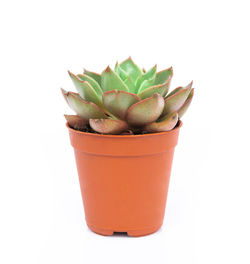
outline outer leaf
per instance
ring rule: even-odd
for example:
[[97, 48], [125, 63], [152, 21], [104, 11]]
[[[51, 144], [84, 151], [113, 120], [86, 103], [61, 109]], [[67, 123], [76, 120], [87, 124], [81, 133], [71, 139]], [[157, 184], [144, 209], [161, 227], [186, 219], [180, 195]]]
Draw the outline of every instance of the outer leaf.
[[80, 80], [79, 78], [70, 72], [69, 73], [69, 74], [75, 86], [79, 93], [82, 98], [88, 101], [93, 102], [101, 107], [102, 103], [100, 99], [97, 94], [93, 88], [88, 82]]
[[164, 98], [167, 93], [170, 85], [171, 78], [170, 76], [167, 82], [163, 84], [157, 85], [152, 86], [146, 89], [142, 92], [137, 95], [142, 99], [143, 99], [147, 98], [151, 96], [155, 93], [157, 93], [163, 96]]
[[98, 106], [91, 102], [87, 102], [82, 99], [79, 98], [75, 93], [69, 92], [68, 91], [65, 95], [65, 91], [62, 91], [65, 98], [66, 95], [66, 100], [71, 108], [81, 117], [85, 120], [87, 121], [88, 120], [91, 118], [107, 118], [107, 116], [105, 114]]
[[113, 91], [109, 91], [104, 93], [103, 96], [103, 103], [105, 107], [110, 113], [119, 118], [124, 119], [125, 119], [125, 115], [128, 108], [132, 105], [139, 101], [140, 99], [137, 95], [122, 91], [114, 90]]
[[116, 73], [108, 66], [105, 71], [104, 70], [101, 76], [101, 85], [104, 92], [113, 90], [117, 89], [118, 90], [128, 91], [128, 88], [122, 80], [118, 75], [117, 73]]
[[[145, 73], [137, 78], [136, 83], [136, 93], [138, 92], [142, 92], [145, 87], [148, 88], [149, 86], [154, 84], [156, 74], [157, 66], [156, 64], [154, 67], [153, 67]], [[151, 84], [148, 86], [144, 84], [144, 88], [141, 88], [141, 86], [145, 80], [148, 80]]]
[[191, 89], [193, 82], [192, 80], [187, 86], [183, 87], [178, 87], [176, 88], [166, 96], [169, 97], [178, 92], [181, 90], [189, 88], [187, 89]]
[[155, 122], [147, 125], [144, 129], [149, 132], [161, 132], [168, 131], [174, 128], [176, 125], [178, 121], [178, 113], [176, 112], [174, 112], [168, 115], [163, 119], [159, 122]]
[[88, 82], [94, 89], [98, 96], [101, 97], [103, 92], [99, 84], [94, 79], [89, 76], [85, 74], [78, 74], [77, 76], [80, 80]]
[[120, 66], [130, 77], [132, 81], [133, 82], [137, 81], [136, 80], [142, 73], [141, 69], [134, 63], [131, 57], [130, 57], [124, 61], [120, 64]]
[[184, 89], [183, 88], [182, 86], [180, 87], [178, 87], [176, 88], [168, 94], [166, 98], [167, 98], [180, 91]]
[[173, 75], [173, 69], [171, 66], [170, 68], [163, 70], [157, 73], [156, 74], [155, 83], [153, 84], [157, 85], [162, 84], [169, 80], [169, 76], [171, 79]]
[[68, 103], [68, 101], [67, 96], [68, 92], [62, 88], [61, 87], [61, 91], [66, 102]]
[[181, 118], [187, 110], [192, 101], [194, 93], [194, 89], [192, 89], [187, 99], [180, 109], [178, 111], [179, 118]]
[[149, 98], [143, 100], [131, 106], [128, 110], [126, 115], [126, 119], [130, 125], [137, 127], [142, 126], [143, 126], [149, 123], [151, 123], [157, 120], [161, 114], [164, 107], [164, 100], [162, 96], [156, 93], [154, 95]]
[[70, 127], [75, 129], [77, 130], [81, 130], [85, 127], [88, 122], [79, 116], [77, 115], [64, 115]]
[[126, 122], [121, 120], [103, 119], [90, 119], [89, 122], [92, 129], [99, 133], [104, 134], [119, 134], [124, 131], [128, 129], [128, 126]]
[[162, 116], [164, 116], [176, 111], [183, 105], [187, 98], [190, 92], [190, 88], [187, 88], [183, 89], [170, 96], [165, 99], [165, 104], [164, 109], [162, 113]]
[[100, 87], [101, 85], [101, 75], [97, 73], [88, 71], [89, 70], [84, 69], [84, 74], [85, 74], [94, 79], [99, 85]]

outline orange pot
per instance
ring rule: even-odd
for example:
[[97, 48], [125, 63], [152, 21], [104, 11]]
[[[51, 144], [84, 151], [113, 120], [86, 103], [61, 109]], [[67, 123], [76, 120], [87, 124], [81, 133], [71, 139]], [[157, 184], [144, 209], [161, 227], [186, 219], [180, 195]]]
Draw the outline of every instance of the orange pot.
[[174, 149], [177, 143], [180, 128], [182, 124], [180, 121], [180, 125], [173, 130], [166, 132], [142, 135], [104, 135], [82, 132], [72, 129], [67, 125], [69, 131], [71, 143], [74, 148], [81, 190], [84, 205], [86, 222], [89, 228], [96, 233], [104, 235], [111, 235], [115, 232], [126, 232], [130, 236], [143, 236], [157, 231], [161, 226], [163, 222], [170, 175]]

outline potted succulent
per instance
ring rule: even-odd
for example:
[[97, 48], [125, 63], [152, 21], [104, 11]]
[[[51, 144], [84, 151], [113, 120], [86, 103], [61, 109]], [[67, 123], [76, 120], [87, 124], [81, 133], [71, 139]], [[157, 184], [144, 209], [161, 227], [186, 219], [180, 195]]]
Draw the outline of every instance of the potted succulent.
[[76, 75], [68, 72], [78, 92], [67, 92], [62, 89], [63, 96], [71, 108], [75, 111], [76, 115], [65, 115], [72, 145], [74, 149], [86, 219], [87, 224], [92, 231], [104, 235], [111, 235], [115, 232], [125, 232], [130, 236], [141, 236], [156, 232], [161, 226], [163, 221], [174, 149], [177, 143], [179, 131], [182, 124], [180, 120], [192, 101], [194, 90], [191, 83], [185, 87], [179, 87], [168, 93], [173, 73], [172, 67], [158, 72], [155, 66], [147, 71], [138, 67], [130, 57], [120, 64], [116, 63], [114, 70], [108, 67], [100, 74], [84, 70], [83, 74]]

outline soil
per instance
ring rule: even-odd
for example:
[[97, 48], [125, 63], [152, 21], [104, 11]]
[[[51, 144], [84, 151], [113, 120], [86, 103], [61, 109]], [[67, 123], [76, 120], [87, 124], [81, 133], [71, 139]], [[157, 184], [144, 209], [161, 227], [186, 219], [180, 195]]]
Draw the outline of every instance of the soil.
[[[149, 134], [154, 134], [150, 132], [149, 132], [139, 129], [130, 129], [126, 131], [125, 131], [121, 134], [118, 135], [138, 135]], [[88, 123], [83, 129], [76, 129], [72, 127], [71, 128], [76, 130], [78, 131], [90, 133], [99, 134], [90, 127]], [[177, 127], [179, 125], [179, 121], [178, 121], [175, 127]]]

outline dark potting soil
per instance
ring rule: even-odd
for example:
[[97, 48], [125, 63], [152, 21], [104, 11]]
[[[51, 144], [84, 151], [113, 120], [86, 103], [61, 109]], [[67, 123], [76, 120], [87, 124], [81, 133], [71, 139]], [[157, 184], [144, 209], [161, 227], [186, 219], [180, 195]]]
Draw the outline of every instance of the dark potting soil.
[[[129, 130], [122, 132], [124, 133], [122, 133], [118, 135], [139, 135], [150, 134], [154, 134], [150, 132], [149, 132], [139, 129], [129, 129]], [[98, 133], [92, 129], [89, 125], [88, 123], [83, 129], [76, 129], [72, 127], [71, 128], [76, 130], [78, 131], [90, 133], [97, 134], [101, 134], [99, 133]], [[175, 127], [178, 127], [180, 121], [178, 121]]]

